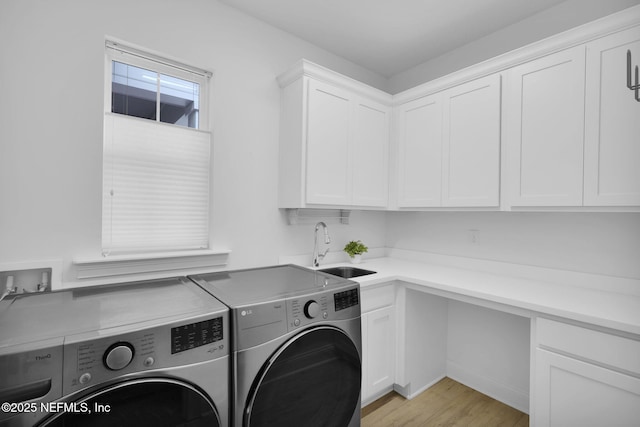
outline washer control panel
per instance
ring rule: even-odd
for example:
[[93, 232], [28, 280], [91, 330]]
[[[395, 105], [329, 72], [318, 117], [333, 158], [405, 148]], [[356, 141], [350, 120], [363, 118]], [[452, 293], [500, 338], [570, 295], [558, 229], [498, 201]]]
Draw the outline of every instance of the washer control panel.
[[310, 300], [305, 303], [304, 308], [304, 313], [307, 318], [312, 319], [318, 316], [320, 312], [320, 307], [318, 303], [314, 300]]
[[222, 314], [209, 316], [179, 323], [129, 332], [102, 330], [98, 336], [94, 333], [85, 333], [66, 337], [64, 347], [63, 394], [67, 394], [126, 374], [191, 364], [215, 359], [229, 355], [229, 339], [227, 331], [228, 325], [228, 311]]
[[212, 319], [171, 328], [171, 353], [174, 354], [221, 340], [224, 338], [223, 327], [223, 317], [218, 317]]
[[115, 371], [125, 368], [132, 361], [134, 354], [134, 349], [132, 345], [125, 342], [118, 342], [109, 347], [104, 354], [103, 359], [104, 365], [109, 369]]
[[[126, 368], [135, 360], [145, 359], [150, 357], [153, 359], [156, 355], [156, 333], [154, 329], [134, 334], [129, 334], [112, 338], [107, 338], [92, 340], [75, 344], [67, 344], [65, 350], [65, 359], [70, 356], [76, 361], [75, 369], [81, 376], [86, 373], [92, 375], [100, 371], [120, 371]], [[88, 382], [84, 375], [84, 383]], [[73, 355], [68, 355], [72, 350]]]

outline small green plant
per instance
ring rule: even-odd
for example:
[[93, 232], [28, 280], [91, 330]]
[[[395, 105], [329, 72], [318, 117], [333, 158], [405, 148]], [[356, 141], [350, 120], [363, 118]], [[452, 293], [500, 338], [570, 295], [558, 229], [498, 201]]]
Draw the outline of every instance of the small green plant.
[[367, 246], [363, 244], [360, 240], [356, 241], [351, 241], [347, 243], [343, 250], [352, 258], [356, 255], [359, 255], [367, 252], [368, 250]]

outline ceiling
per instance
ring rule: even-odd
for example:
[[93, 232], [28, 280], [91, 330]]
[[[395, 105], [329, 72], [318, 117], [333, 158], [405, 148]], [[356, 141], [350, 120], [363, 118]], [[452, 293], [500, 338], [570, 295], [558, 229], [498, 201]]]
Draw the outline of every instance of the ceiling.
[[517, 22], [565, 0], [219, 0], [224, 3], [278, 28], [288, 32], [387, 78]]

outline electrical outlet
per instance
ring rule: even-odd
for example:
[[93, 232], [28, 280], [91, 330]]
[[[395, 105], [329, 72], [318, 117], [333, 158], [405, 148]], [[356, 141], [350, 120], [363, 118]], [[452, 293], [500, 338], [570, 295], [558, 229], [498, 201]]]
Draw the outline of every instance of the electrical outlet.
[[470, 243], [474, 244], [478, 244], [479, 242], [479, 230], [475, 229], [470, 229], [466, 232], [468, 232], [468, 238]]

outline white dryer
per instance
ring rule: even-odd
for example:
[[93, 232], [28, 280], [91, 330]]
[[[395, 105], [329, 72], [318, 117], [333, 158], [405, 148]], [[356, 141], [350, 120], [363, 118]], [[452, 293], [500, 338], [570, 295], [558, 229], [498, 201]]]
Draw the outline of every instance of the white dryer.
[[227, 307], [185, 278], [171, 278], [22, 296], [17, 297], [0, 310], [0, 401], [9, 403], [0, 414], [0, 426], [177, 426], [229, 426], [229, 315]]
[[231, 308], [232, 348], [232, 425], [236, 427], [289, 426], [303, 427], [310, 426], [351, 427], [360, 425], [361, 353], [360, 292], [358, 283], [312, 270], [291, 265], [190, 276], [189, 277]]

